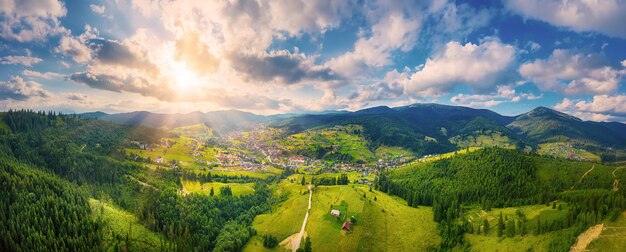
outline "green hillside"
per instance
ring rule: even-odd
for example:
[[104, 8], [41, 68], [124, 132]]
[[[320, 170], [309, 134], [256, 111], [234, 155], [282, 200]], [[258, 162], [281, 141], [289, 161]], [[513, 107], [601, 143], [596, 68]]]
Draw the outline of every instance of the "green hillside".
[[[481, 248], [495, 248], [504, 244], [511, 244], [507, 237], [523, 236], [523, 240], [542, 239], [531, 244], [544, 244], [541, 250], [545, 251], [562, 250], [569, 247], [578, 234], [588, 227], [603, 220], [612, 213], [619, 212], [626, 208], [625, 192], [613, 186], [626, 178], [622, 172], [613, 173], [618, 168], [599, 164], [560, 160], [526, 155], [515, 151], [488, 148], [486, 149], [428, 163], [417, 163], [410, 167], [381, 174], [378, 185], [380, 190], [405, 198], [410, 206], [433, 205], [435, 220], [441, 225], [439, 230], [442, 240], [441, 248], [448, 249], [456, 247]], [[504, 219], [495, 223], [499, 232], [491, 229], [485, 234], [483, 221], [489, 221], [488, 227], [494, 227], [493, 216], [504, 212]], [[543, 216], [553, 210], [536, 214], [536, 207], [542, 204], [557, 209], [551, 217]], [[520, 209], [519, 218], [511, 214], [511, 210], [495, 208]], [[541, 228], [532, 222], [540, 218]], [[482, 230], [483, 237], [469, 234], [480, 234]], [[528, 236], [542, 236], [533, 238]]]
[[363, 136], [363, 127], [355, 125], [348, 125], [308, 131], [291, 135], [283, 140], [279, 141], [280, 145], [288, 149], [294, 154], [301, 155], [313, 158], [336, 161], [335, 160], [347, 162], [359, 162], [363, 163], [373, 161], [374, 155], [369, 148], [368, 142]]

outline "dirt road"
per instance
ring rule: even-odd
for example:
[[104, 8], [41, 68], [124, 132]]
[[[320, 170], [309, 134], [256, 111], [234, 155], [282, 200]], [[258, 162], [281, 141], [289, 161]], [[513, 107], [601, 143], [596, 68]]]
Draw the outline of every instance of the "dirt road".
[[613, 191], [616, 192], [619, 190], [619, 179], [618, 181], [616, 174], [615, 176], [615, 172], [621, 169], [626, 168], [624, 167], [618, 167], [620, 168], [616, 168], [612, 173], [613, 178], [614, 176]]
[[297, 234], [291, 237], [291, 248], [293, 252], [295, 252], [300, 246], [301, 241], [305, 233], [305, 229], [308, 219], [309, 213], [311, 208], [312, 194], [312, 186], [310, 185], [308, 186], [309, 192], [309, 196], [307, 212], [306, 212], [300, 232]]
[[587, 230], [579, 235], [577, 239], [575, 244], [570, 248], [570, 252], [580, 252], [585, 251], [588, 245], [595, 239], [599, 237], [604, 227], [604, 224], [599, 224], [592, 227], [591, 227]]
[[592, 165], [592, 168], [585, 172], [581, 178], [580, 178], [578, 182], [571, 187], [570, 190], [574, 189], [574, 187], [580, 183], [588, 174], [589, 173], [594, 170], [595, 166], [595, 165], [596, 164]]

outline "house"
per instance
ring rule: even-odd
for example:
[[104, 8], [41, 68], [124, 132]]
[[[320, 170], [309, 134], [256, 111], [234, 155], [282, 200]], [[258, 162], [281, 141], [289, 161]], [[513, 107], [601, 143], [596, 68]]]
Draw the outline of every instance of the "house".
[[346, 221], [347, 222], [344, 222], [341, 228], [343, 230], [350, 231], [350, 222]]
[[330, 213], [332, 215], [338, 217], [340, 216], [340, 211], [335, 209], [332, 209]]
[[163, 163], [164, 159], [163, 161], [163, 157], [159, 156], [156, 157], [156, 162], [159, 164]]

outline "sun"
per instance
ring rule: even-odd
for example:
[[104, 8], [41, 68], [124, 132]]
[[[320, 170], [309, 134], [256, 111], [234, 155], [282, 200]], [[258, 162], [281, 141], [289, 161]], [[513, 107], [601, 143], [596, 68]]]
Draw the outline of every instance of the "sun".
[[185, 62], [176, 62], [176, 61], [172, 63], [172, 71], [171, 73], [173, 81], [174, 86], [178, 88], [180, 92], [181, 91], [190, 91], [194, 89], [198, 88], [201, 81], [201, 77], [187, 67]]

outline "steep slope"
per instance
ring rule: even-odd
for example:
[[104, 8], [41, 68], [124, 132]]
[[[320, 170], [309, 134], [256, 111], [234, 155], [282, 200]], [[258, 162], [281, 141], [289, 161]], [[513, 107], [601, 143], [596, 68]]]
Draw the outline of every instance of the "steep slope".
[[609, 123], [585, 121], [570, 115], [566, 114], [544, 107], [538, 107], [526, 113], [517, 116], [514, 121], [507, 126], [529, 141], [535, 143], [558, 142], [563, 141], [586, 145], [597, 145], [605, 147], [622, 147], [626, 145], [626, 125], [613, 122]]

